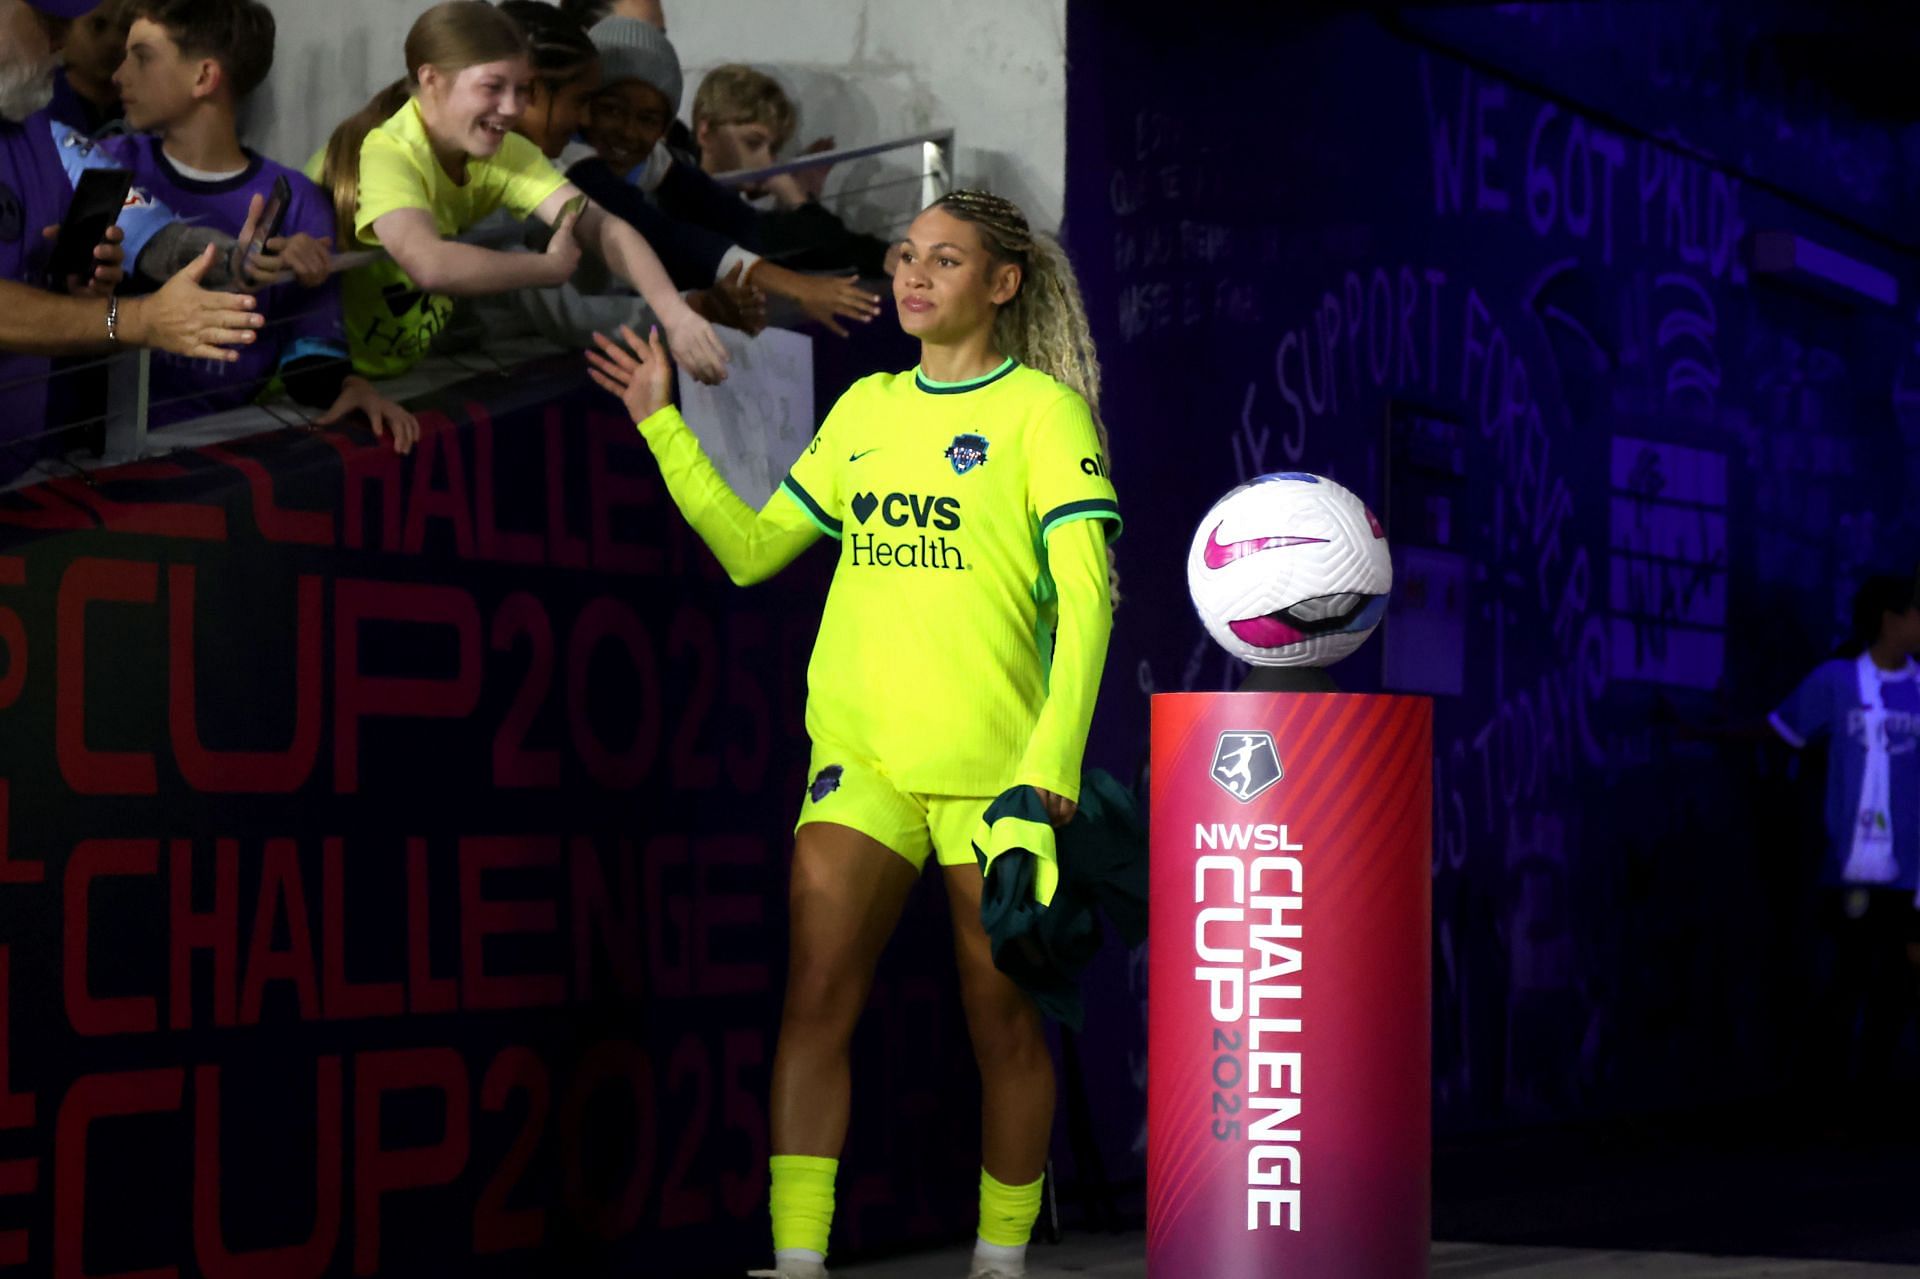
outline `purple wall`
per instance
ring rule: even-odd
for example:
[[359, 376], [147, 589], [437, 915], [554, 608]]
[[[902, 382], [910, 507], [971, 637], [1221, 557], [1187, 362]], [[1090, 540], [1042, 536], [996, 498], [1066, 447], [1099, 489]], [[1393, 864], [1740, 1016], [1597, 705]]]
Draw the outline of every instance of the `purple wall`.
[[[1816, 770], [1680, 740], [1674, 721], [1767, 710], [1832, 643], [1860, 575], [1915, 562], [1920, 365], [1909, 307], [1835, 300], [1748, 269], [1753, 233], [1786, 230], [1890, 273], [1905, 292], [1913, 262], [1869, 222], [1909, 204], [1908, 137], [1835, 113], [1815, 121], [1854, 151], [1792, 145], [1759, 86], [1736, 96], [1674, 67], [1711, 44], [1657, 27], [1663, 7], [1513, 6], [1425, 16], [1471, 59], [1367, 18], [1257, 19], [1243, 6], [1070, 5], [1068, 237], [1105, 361], [1115, 475], [1129, 519], [1119, 561], [1126, 589], [1095, 751], [1108, 765], [1135, 766], [1144, 740], [1147, 691], [1233, 687], [1240, 676], [1189, 615], [1182, 564], [1192, 528], [1215, 496], [1250, 474], [1299, 467], [1336, 476], [1384, 514], [1397, 547], [1396, 606], [1381, 634], [1335, 672], [1345, 686], [1436, 695], [1435, 1102], [1440, 1132], [1671, 1108], [1781, 1084], [1805, 991], [1807, 897], [1818, 843]], [[1109, 1062], [1134, 1053], [1138, 972], [1114, 962]], [[1588, 109], [1522, 88], [1575, 65], [1606, 101]], [[1845, 182], [1831, 170], [1866, 150], [1884, 161], [1875, 182]], [[1093, 1083], [1116, 1106], [1134, 1085], [1117, 1066]]]

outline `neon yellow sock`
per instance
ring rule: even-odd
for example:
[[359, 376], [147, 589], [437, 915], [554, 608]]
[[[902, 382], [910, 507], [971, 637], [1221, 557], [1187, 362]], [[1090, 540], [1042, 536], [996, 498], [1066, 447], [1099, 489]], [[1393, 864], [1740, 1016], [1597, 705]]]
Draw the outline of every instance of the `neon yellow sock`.
[[808, 1156], [776, 1155], [770, 1159], [771, 1186], [770, 1193], [775, 1252], [806, 1249], [825, 1258], [834, 1210], [834, 1186], [838, 1164], [838, 1159]]
[[1041, 1206], [1044, 1177], [1024, 1186], [1009, 1186], [997, 1180], [983, 1168], [980, 1181], [979, 1239], [996, 1247], [1017, 1248], [1028, 1244]]

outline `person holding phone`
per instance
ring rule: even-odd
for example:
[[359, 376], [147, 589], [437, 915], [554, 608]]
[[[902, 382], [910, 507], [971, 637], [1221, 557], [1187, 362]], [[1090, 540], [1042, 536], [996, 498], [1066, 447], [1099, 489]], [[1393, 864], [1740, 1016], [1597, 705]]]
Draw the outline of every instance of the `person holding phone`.
[[124, 168], [102, 168], [83, 169], [75, 181], [72, 199], [59, 227], [50, 228], [53, 248], [46, 270], [48, 288], [58, 291], [111, 293], [124, 276], [119, 256], [100, 254], [101, 246], [114, 246], [115, 254], [123, 256], [124, 230], [117, 225], [132, 193], [132, 177]]
[[[0, 483], [15, 477], [46, 446], [49, 358], [138, 345], [214, 361], [237, 360], [237, 348], [251, 344], [260, 323], [255, 298], [213, 291], [227, 278], [217, 242], [181, 227], [168, 211], [137, 188], [129, 188], [116, 225], [91, 252], [96, 267], [89, 278], [65, 280], [67, 296], [44, 289], [57, 237], [85, 170], [109, 165], [104, 157], [84, 151], [84, 139], [46, 115], [60, 43], [69, 21], [92, 9], [91, 0], [0, 0], [0, 233], [0, 281], [0, 387], [4, 387], [6, 412], [0, 415]], [[145, 276], [168, 281], [153, 296], [129, 300], [114, 296], [129, 261]]]
[[397, 449], [407, 451], [418, 434], [416, 419], [351, 370], [345, 338], [340, 284], [331, 271], [332, 207], [326, 195], [302, 174], [243, 147], [236, 128], [240, 104], [265, 78], [273, 62], [276, 29], [272, 13], [256, 0], [130, 0], [124, 11], [131, 19], [124, 60], [115, 76], [129, 125], [141, 134], [100, 140], [94, 147], [131, 171], [135, 181], [184, 218], [238, 235], [257, 206], [258, 224], [252, 237], [236, 243], [237, 269], [258, 289], [268, 323], [259, 340], [238, 362], [219, 364], [165, 355], [152, 369], [151, 422], [155, 428], [245, 405], [279, 383], [298, 404], [325, 411], [319, 422], [329, 424], [357, 411], [365, 414], [377, 436], [391, 434]]
[[[576, 222], [562, 216], [565, 205], [581, 193], [514, 127], [530, 105], [532, 75], [527, 38], [512, 18], [483, 0], [446, 0], [416, 20], [405, 42], [406, 74], [338, 128], [309, 171], [333, 196], [341, 235], [358, 248], [384, 248], [392, 259], [357, 269], [346, 279], [346, 314], [356, 367], [377, 377], [403, 371], [423, 357], [451, 317], [453, 296], [478, 297], [526, 287], [547, 288], [572, 279], [584, 243], [652, 306], [684, 368], [709, 384], [725, 378], [728, 356], [711, 326], [681, 297], [650, 245], [637, 231], [590, 203]], [[454, 238], [502, 207], [521, 220], [537, 216], [555, 230], [542, 254], [501, 252], [459, 243]]]

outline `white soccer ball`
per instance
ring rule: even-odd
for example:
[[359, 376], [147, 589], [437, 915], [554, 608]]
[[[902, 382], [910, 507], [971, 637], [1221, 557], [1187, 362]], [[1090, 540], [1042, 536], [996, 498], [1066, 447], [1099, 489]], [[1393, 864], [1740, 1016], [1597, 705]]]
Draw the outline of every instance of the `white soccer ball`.
[[1212, 637], [1237, 659], [1255, 666], [1327, 666], [1351, 654], [1368, 638], [1384, 614], [1392, 582], [1392, 565], [1384, 530], [1369, 508], [1348, 489], [1324, 477], [1293, 472], [1263, 475], [1229, 492], [1212, 507], [1196, 532], [1188, 559], [1188, 586], [1198, 614]]

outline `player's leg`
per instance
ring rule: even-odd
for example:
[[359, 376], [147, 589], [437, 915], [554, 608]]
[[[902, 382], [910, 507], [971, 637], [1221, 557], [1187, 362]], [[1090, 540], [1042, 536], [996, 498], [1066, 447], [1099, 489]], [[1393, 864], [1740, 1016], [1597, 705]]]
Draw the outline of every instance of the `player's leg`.
[[817, 749], [814, 777], [797, 831], [790, 886], [790, 962], [770, 1098], [772, 1145], [770, 1200], [778, 1275], [821, 1275], [831, 1226], [838, 1158], [848, 1129], [851, 1089], [850, 1049], [854, 1028], [869, 996], [878, 962], [929, 851], [924, 811], [875, 772], [854, 764], [826, 763]]
[[771, 1106], [773, 1148], [776, 1153], [838, 1157], [847, 1130], [850, 1092], [849, 1050], [854, 1028], [872, 987], [878, 959], [897, 922], [919, 872], [911, 862], [872, 837], [847, 826], [812, 822], [797, 831], [790, 887], [791, 934], [789, 971], [774, 1067]]
[[[1033, 1001], [994, 965], [988, 938], [980, 922], [981, 874], [965, 843], [966, 861], [942, 838], [941, 823], [936, 822], [935, 842], [942, 868], [949, 899], [963, 1006], [982, 1083], [983, 1164], [980, 1231], [975, 1258], [975, 1274], [1018, 1276], [1024, 1272], [1024, 1255], [1039, 1209], [1055, 1106], [1055, 1074], [1041, 1016]], [[985, 802], [972, 812], [975, 823]]]

